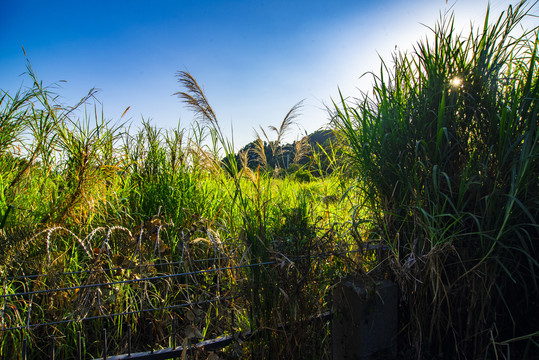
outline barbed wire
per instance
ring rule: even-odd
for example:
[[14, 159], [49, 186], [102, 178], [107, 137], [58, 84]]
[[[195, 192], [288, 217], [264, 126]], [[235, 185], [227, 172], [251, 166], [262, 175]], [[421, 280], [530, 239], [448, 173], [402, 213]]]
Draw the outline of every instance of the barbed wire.
[[[39, 278], [43, 278], [51, 276], [56, 276], [54, 277], [72, 275], [93, 274], [99, 272], [111, 272], [121, 270], [128, 270], [153, 267], [158, 266], [162, 267], [180, 265], [184, 264], [187, 260], [181, 260], [181, 261], [157, 263], [153, 263], [141, 264], [124, 267], [119, 266], [110, 268], [102, 268], [95, 269], [54, 273], [56, 272], [38, 274], [20, 275], [7, 276], [2, 278], [3, 281], [19, 280]], [[197, 259], [190, 259], [189, 262], [197, 263], [202, 262], [207, 262], [223, 260], [229, 260], [235, 258], [235, 256], [222, 256], [220, 257]], [[339, 247], [355, 247], [355, 244], [343, 244]], [[353, 250], [349, 250], [349, 252], [356, 252]]]
[[28, 329], [43, 326], [49, 326], [67, 324], [86, 321], [104, 319], [108, 319], [121, 316], [139, 314], [139, 313], [154, 312], [179, 308], [183, 308], [202, 305], [220, 301], [233, 300], [241, 296], [233, 296], [221, 297], [217, 296], [215, 298], [198, 302], [190, 302], [182, 304], [166, 306], [164, 307], [147, 309], [135, 310], [126, 312], [104, 315], [100, 315], [75, 319], [68, 319], [55, 321], [51, 322], [30, 324], [6, 328], [0, 328], [0, 332], [3, 332]]
[[[92, 274], [98, 272], [109, 272], [121, 270], [127, 270], [160, 266], [171, 266], [184, 264], [185, 260], [181, 261], [160, 263], [153, 263], [143, 264], [124, 267], [101, 268], [97, 269], [74, 271], [69, 272], [49, 273], [38, 274], [22, 275], [17, 275], [5, 277], [4, 276], [3, 280], [18, 280], [54, 276], [80, 275], [85, 274]], [[191, 262], [217, 261], [218, 260], [232, 259], [232, 256], [227, 256], [225, 257], [220, 257], [200, 259], [188, 260]]]
[[[203, 274], [232, 270], [246, 269], [260, 266], [275, 265], [282, 265], [287, 264], [292, 265], [296, 262], [308, 259], [322, 258], [360, 252], [361, 250], [328, 251], [315, 254], [298, 256], [290, 259], [281, 254], [282, 258], [269, 261], [208, 269], [140, 278], [108, 282], [88, 284], [82, 285], [22, 292], [17, 293], [0, 295], [0, 299], [4, 299], [20, 297], [81, 289], [104, 287], [110, 287], [115, 285], [135, 283]], [[223, 301], [236, 298], [239, 296], [231, 296], [223, 298], [218, 296], [212, 299], [199, 302], [188, 302], [183, 304], [173, 305], [157, 308], [146, 309], [130, 311], [119, 313], [72, 319], [67, 319], [49, 322], [36, 323], [10, 327], [0, 328], [0, 332], [28, 329], [46, 325], [52, 325], [67, 324], [76, 322], [102, 319], [148, 312], [153, 312], [204, 304], [219, 301]], [[205, 261], [218, 259], [222, 258], [210, 258], [206, 259], [197, 259], [200, 261]], [[166, 264], [149, 264], [144, 267], [164, 265]], [[109, 271], [127, 269], [119, 267], [120, 268], [111, 268]], [[177, 264], [186, 263], [185, 262], [175, 262], [167, 264]], [[76, 274], [81, 272], [69, 272], [63, 274]]]
[[175, 274], [169, 274], [136, 279], [131, 279], [102, 283], [98, 283], [74, 286], [59, 288], [31, 291], [19, 293], [7, 294], [0, 295], [0, 299], [20, 296], [44, 294], [56, 292], [67, 291], [79, 289], [83, 289], [109, 286], [155, 280], [172, 278], [177, 277], [195, 275], [214, 272], [239, 269], [265, 265], [276, 264], [276, 260], [267, 262], [252, 264], [248, 264], [238, 265], [230, 267], [200, 270]]
[[[325, 252], [312, 255], [304, 255], [290, 259], [276, 260], [251, 264], [245, 264], [228, 267], [201, 270], [179, 273], [161, 275], [142, 278], [130, 279], [109, 282], [88, 284], [82, 285], [65, 287], [59, 288], [47, 289], [0, 295], [0, 299], [30, 295], [36, 295], [57, 292], [91, 288], [117, 285], [133, 283], [186, 276], [230, 270], [234, 270], [259, 266], [275, 264], [280, 264], [284, 261], [291, 263], [308, 258], [313, 258], [336, 255], [340, 255], [357, 252], [360, 250], [347, 250], [349, 251], [333, 252]], [[115, 270], [122, 270], [137, 269], [138, 265], [132, 268], [115, 268]], [[164, 266], [166, 264], [148, 264], [146, 267]], [[99, 270], [99, 273], [104, 272], [104, 270]]]

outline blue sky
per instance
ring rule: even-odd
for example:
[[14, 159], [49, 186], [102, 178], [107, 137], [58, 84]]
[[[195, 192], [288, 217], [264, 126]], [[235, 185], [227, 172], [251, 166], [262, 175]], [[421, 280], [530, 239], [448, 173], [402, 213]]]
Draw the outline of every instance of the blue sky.
[[[65, 104], [73, 104], [92, 88], [100, 89], [97, 97], [102, 104], [105, 117], [117, 122], [127, 106], [131, 106], [126, 116], [136, 128], [142, 116], [162, 128], [176, 127], [179, 120], [186, 128], [194, 117], [172, 93], [180, 90], [175, 75], [177, 71], [189, 71], [203, 87], [223, 129], [233, 128], [236, 147], [240, 147], [253, 139], [253, 129], [259, 126], [279, 125], [287, 111], [298, 101], [305, 99], [302, 115], [297, 119], [302, 128], [296, 128], [287, 140], [292, 140], [304, 131], [310, 132], [327, 125], [327, 116], [323, 108], [338, 96], [339, 87], [348, 96], [358, 95], [358, 89], [366, 90], [370, 81], [359, 78], [364, 72], [379, 70], [380, 56], [388, 60], [396, 45], [401, 50], [410, 49], [414, 43], [429, 32], [423, 24], [433, 26], [442, 12], [452, 7], [460, 27], [473, 22], [481, 23], [487, 6], [487, 0], [450, 1], [442, 0], [353, 0], [193, 1], [69, 1], [32, 1], [2, 0], [0, 4], [0, 88], [11, 93], [30, 84], [28, 77], [21, 75], [25, 70], [26, 62], [22, 49], [24, 47], [35, 71], [45, 85], [67, 80], [56, 90]], [[515, 1], [505, 0], [491, 0], [493, 14], [498, 14]]]

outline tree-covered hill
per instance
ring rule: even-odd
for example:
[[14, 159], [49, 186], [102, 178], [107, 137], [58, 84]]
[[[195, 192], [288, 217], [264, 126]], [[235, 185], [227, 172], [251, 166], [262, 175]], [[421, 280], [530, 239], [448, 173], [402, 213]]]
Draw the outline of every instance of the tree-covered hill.
[[268, 171], [280, 169], [292, 170], [288, 172], [294, 172], [301, 168], [312, 170], [316, 169], [315, 173], [330, 171], [330, 162], [327, 155], [332, 153], [332, 149], [336, 142], [336, 136], [332, 130], [320, 129], [310, 134], [305, 136], [300, 139], [288, 144], [279, 144], [274, 141], [268, 142], [258, 138], [244, 146], [235, 156], [240, 167], [248, 166], [250, 169], [255, 170], [259, 167]]

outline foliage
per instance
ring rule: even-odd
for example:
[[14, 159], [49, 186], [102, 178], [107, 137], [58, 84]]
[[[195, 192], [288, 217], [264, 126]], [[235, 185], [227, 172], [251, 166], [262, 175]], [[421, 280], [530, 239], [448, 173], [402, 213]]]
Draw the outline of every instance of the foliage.
[[451, 358], [478, 358], [498, 356], [505, 351], [522, 358], [537, 351], [537, 324], [528, 315], [538, 307], [539, 262], [538, 245], [539, 193], [539, 134], [537, 130], [539, 118], [538, 28], [518, 34], [518, 26], [531, 7], [522, 2], [491, 23], [488, 11], [482, 29], [471, 28], [467, 36], [456, 33], [453, 15], [442, 18], [432, 30], [432, 37], [417, 43], [412, 52], [395, 54], [392, 68], [383, 63], [380, 74], [374, 77], [373, 96], [366, 94], [356, 103], [350, 103], [343, 98], [335, 108], [334, 125], [347, 144], [349, 160], [358, 174], [358, 185], [363, 189], [370, 216], [364, 220], [372, 222], [372, 238], [381, 238], [392, 249], [387, 264], [402, 290], [403, 327], [402, 343], [413, 347], [418, 358], [431, 354]]
[[[104, 327], [108, 331], [109, 353], [126, 352], [128, 325], [132, 325], [133, 351], [146, 351], [152, 338], [157, 347], [171, 347], [168, 336], [173, 325], [178, 329], [176, 343], [191, 344], [201, 340], [249, 330], [266, 329], [270, 336], [256, 335], [250, 346], [242, 348], [239, 340], [229, 352], [234, 356], [289, 357], [329, 357], [327, 328], [297, 326], [285, 331], [280, 325], [305, 319], [325, 311], [330, 283], [352, 263], [345, 261], [331, 265], [322, 257], [310, 259], [304, 255], [331, 252], [336, 242], [334, 223], [345, 223], [345, 213], [334, 203], [323, 202], [325, 196], [339, 197], [345, 187], [330, 176], [302, 184], [282, 175], [273, 177], [267, 172], [240, 166], [232, 143], [223, 136], [214, 113], [196, 80], [188, 73], [178, 73], [183, 90], [177, 93], [198, 116], [190, 128], [160, 129], [143, 119], [139, 129], [106, 120], [93, 101], [95, 94], [93, 90], [74, 106], [62, 105], [50, 87], [44, 87], [28, 65], [32, 86], [13, 95], [3, 92], [0, 101], [0, 225], [0, 272], [4, 291], [0, 299], [0, 325], [7, 330], [0, 333], [0, 358], [17, 358], [24, 338], [30, 351], [29, 358], [42, 358], [48, 355], [51, 335], [55, 337], [57, 357], [76, 358], [78, 331], [84, 340], [85, 357], [101, 357], [101, 334]], [[277, 133], [282, 136], [298, 105], [289, 112]], [[274, 146], [275, 157], [281, 156], [280, 147]], [[348, 237], [344, 234], [340, 242], [349, 243]], [[274, 171], [283, 170], [281, 161]]]
[[[305, 181], [307, 173], [315, 174], [319, 177], [329, 174], [336, 170], [340, 170], [343, 165], [341, 160], [337, 153], [337, 140], [332, 130], [318, 130], [310, 134], [305, 136], [291, 144], [282, 144], [276, 141], [264, 141], [257, 133], [257, 138], [252, 142], [246, 145], [235, 155], [236, 161], [240, 169], [247, 167], [253, 171], [260, 167], [264, 171], [278, 177], [286, 174], [294, 176], [296, 172], [301, 171], [298, 177]], [[297, 110], [297, 106], [293, 110]], [[267, 140], [267, 135], [264, 133]]]

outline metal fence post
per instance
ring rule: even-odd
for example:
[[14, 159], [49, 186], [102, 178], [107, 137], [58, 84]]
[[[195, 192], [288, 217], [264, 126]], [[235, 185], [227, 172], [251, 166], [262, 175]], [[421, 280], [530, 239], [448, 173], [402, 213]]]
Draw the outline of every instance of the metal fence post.
[[128, 325], [128, 356], [131, 356], [131, 352], [132, 338], [131, 339], [132, 333], [132, 328], [130, 322]]
[[107, 356], [107, 337], [106, 330], [107, 329], [103, 328], [102, 333], [102, 338], [103, 336], [102, 342], [103, 340], [103, 360], [106, 360]]
[[174, 350], [176, 347], [176, 315], [173, 315], [172, 320], [172, 349]]
[[78, 352], [78, 360], [82, 360], [82, 345], [81, 332], [79, 331], [77, 332]]
[[27, 360], [27, 339], [25, 338], [23, 339], [22, 354], [22, 358], [23, 360]]
[[50, 354], [49, 358], [50, 360], [54, 360], [55, 354], [54, 337], [54, 335], [51, 335], [50, 338]]
[[153, 354], [154, 352], [154, 347], [153, 330], [153, 325], [151, 321], [149, 321], [150, 341], [150, 353]]

